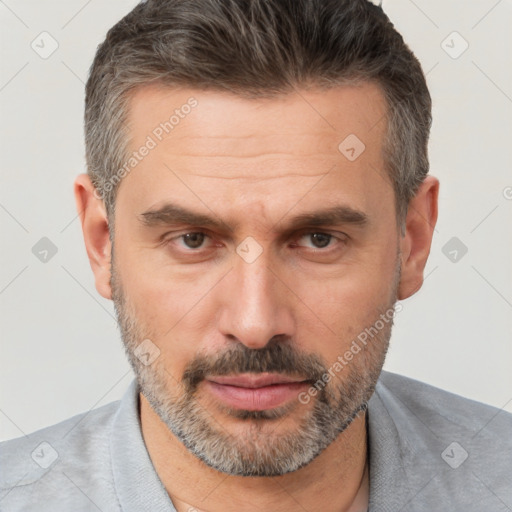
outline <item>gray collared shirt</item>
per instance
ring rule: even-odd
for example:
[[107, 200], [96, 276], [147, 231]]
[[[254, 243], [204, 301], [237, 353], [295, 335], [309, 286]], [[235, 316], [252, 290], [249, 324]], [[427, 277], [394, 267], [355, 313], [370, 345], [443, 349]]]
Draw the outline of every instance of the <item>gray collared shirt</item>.
[[[370, 473], [370, 512], [414, 512], [418, 511], [487, 512], [512, 511], [512, 414], [466, 399], [399, 375], [383, 372], [368, 406], [368, 430]], [[0, 443], [0, 511], [5, 512], [32, 511], [175, 512], [173, 505], [152, 464], [142, 436], [139, 413], [139, 388], [134, 380], [121, 400], [72, 418], [24, 437]]]

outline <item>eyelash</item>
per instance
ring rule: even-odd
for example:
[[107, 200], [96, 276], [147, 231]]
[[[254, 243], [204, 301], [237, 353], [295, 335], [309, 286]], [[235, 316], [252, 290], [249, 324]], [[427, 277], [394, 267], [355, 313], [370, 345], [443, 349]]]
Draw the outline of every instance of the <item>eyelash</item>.
[[[309, 235], [318, 234], [330, 236], [329, 245], [325, 248], [305, 248], [311, 253], [321, 253], [326, 254], [332, 252], [333, 250], [331, 242], [336, 240], [344, 245], [346, 242], [348, 237], [343, 233], [337, 233], [337, 235], [342, 235], [341, 237], [327, 231], [308, 231], [300, 234], [297, 238], [297, 240]], [[206, 238], [213, 239], [204, 231], [188, 231], [164, 240], [164, 245], [171, 245], [171, 243], [177, 240], [183, 240], [184, 236], [192, 234], [203, 234]], [[180, 248], [186, 253], [199, 254], [205, 248], [201, 247], [195, 249], [184, 246]], [[296, 242], [293, 242], [293, 246], [297, 247]]]

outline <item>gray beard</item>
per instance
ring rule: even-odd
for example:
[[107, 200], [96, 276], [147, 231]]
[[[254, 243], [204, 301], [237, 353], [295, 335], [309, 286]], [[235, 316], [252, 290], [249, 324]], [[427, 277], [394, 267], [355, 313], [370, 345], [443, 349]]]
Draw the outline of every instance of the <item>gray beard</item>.
[[[226, 350], [214, 356], [199, 354], [188, 364], [179, 383], [169, 372], [160, 357], [147, 367], [133, 353], [141, 341], [148, 338], [149, 329], [145, 329], [129, 309], [121, 284], [112, 263], [112, 289], [115, 308], [126, 353], [137, 379], [141, 392], [162, 421], [189, 451], [211, 468], [233, 476], [278, 476], [295, 471], [311, 462], [345, 430], [359, 414], [364, 413], [382, 369], [389, 344], [393, 322], [392, 318], [353, 359], [312, 397], [313, 405], [293, 431], [278, 433], [277, 428], [292, 410], [305, 406], [295, 401], [270, 410], [253, 411], [225, 408], [224, 412], [246, 423], [240, 436], [229, 433], [201, 404], [198, 397], [198, 387], [205, 375], [229, 375], [241, 373], [275, 372], [310, 379], [311, 384], [322, 381], [322, 375], [328, 374], [328, 367], [317, 355], [300, 353], [289, 340], [272, 339], [263, 349], [250, 349], [241, 343], [233, 344]], [[400, 271], [398, 267], [393, 297], [386, 308], [378, 312], [375, 321], [395, 304]], [[171, 395], [171, 390], [179, 393], [177, 398]]]

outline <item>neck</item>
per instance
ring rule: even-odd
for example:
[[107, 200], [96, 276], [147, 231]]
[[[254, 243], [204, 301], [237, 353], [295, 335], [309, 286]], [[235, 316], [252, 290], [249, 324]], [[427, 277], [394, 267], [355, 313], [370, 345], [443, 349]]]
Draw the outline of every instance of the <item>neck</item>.
[[198, 512], [239, 512], [270, 509], [276, 512], [285, 512], [302, 508], [309, 511], [336, 512], [367, 512], [369, 488], [365, 414], [360, 414], [343, 433], [309, 464], [294, 472], [275, 477], [247, 477], [227, 475], [208, 466], [188, 451], [161, 420], [141, 393], [140, 402], [142, 433], [147, 449], [156, 471], [178, 512], [186, 512], [194, 509]]

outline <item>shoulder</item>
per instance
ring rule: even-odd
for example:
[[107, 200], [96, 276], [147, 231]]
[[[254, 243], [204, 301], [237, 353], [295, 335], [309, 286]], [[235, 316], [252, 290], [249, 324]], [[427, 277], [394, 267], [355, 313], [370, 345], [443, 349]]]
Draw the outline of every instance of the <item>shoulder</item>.
[[495, 435], [502, 437], [508, 432], [507, 441], [512, 442], [510, 434], [512, 426], [512, 414], [492, 406], [463, 397], [417, 380], [389, 372], [382, 371], [376, 391], [382, 401], [390, 406], [401, 404], [420, 420], [425, 420], [436, 431], [436, 424], [439, 429], [455, 433], [459, 432], [467, 435], [471, 433], [476, 434], [485, 430], [485, 434], [490, 436]]
[[441, 510], [449, 506], [450, 510], [469, 512], [485, 510], [503, 510], [503, 503], [512, 503], [512, 487], [509, 482], [512, 471], [512, 413], [460, 396], [413, 379], [383, 371], [368, 407], [369, 444], [374, 463], [374, 481], [386, 484], [380, 486], [388, 490], [382, 496], [373, 497], [376, 503], [382, 499], [395, 500], [398, 510], [407, 503], [407, 510]]
[[[0, 443], [0, 465], [3, 469], [0, 473], [0, 497], [3, 505], [9, 504], [9, 510], [31, 509], [31, 505], [46, 510], [51, 508], [57, 489], [61, 505], [63, 496], [67, 496], [70, 504], [77, 503], [83, 490], [91, 489], [92, 495], [101, 487], [101, 494], [112, 494], [108, 488], [112, 484], [109, 451], [109, 438], [112, 422], [119, 408], [120, 401], [117, 401], [70, 418], [57, 424], [37, 431], [26, 436]], [[97, 496], [100, 502], [104, 497]]]

